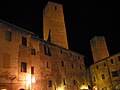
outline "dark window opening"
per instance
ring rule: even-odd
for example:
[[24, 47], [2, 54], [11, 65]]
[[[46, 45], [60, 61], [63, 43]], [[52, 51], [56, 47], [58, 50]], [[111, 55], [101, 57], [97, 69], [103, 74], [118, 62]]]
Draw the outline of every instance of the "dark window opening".
[[49, 80], [48, 84], [49, 82], [49, 87], [52, 87], [52, 80]]
[[64, 77], [63, 80], [63, 84], [66, 85], [66, 81]]
[[119, 76], [119, 72], [117, 71], [113, 71], [112, 73], [112, 77], [118, 77]]
[[12, 36], [12, 32], [8, 31], [6, 31], [6, 35], [5, 40], [10, 41], [11, 41]]
[[27, 63], [23, 62], [21, 62], [21, 72], [27, 72]]
[[31, 49], [31, 55], [36, 55], [36, 50], [35, 49]]
[[34, 67], [31, 67], [31, 74], [34, 74]]
[[49, 68], [49, 64], [50, 63], [46, 62], [46, 67]]
[[27, 46], [27, 38], [23, 37], [22, 38], [22, 45]]
[[55, 6], [55, 10], [57, 10], [57, 6]]
[[118, 60], [120, 61], [120, 56], [118, 56]]
[[71, 63], [71, 67], [74, 68], [73, 63]]
[[93, 78], [94, 82], [96, 82], [96, 78], [94, 76]]
[[113, 64], [114, 63], [112, 58], [111, 60], [111, 64]]
[[98, 70], [98, 65], [96, 67]]
[[51, 56], [51, 52], [49, 47], [45, 46], [44, 45], [44, 49], [45, 55], [47, 55]]
[[104, 74], [101, 75], [103, 80], [104, 78], [105, 80], [105, 75]]
[[106, 63], [104, 63], [104, 66], [106, 66]]
[[61, 61], [62, 67], [64, 67], [64, 63], [65, 62]]
[[76, 85], [76, 80], [73, 80], [73, 85]]

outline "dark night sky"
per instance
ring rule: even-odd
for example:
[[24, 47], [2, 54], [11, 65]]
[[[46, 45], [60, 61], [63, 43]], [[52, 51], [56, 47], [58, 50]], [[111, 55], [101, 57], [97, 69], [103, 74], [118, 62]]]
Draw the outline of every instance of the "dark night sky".
[[[91, 50], [89, 42], [92, 37], [96, 35], [101, 35], [105, 36], [106, 41], [108, 46], [108, 48], [110, 55], [112, 55], [118, 53], [120, 50], [120, 45], [119, 41], [120, 37], [118, 30], [117, 32], [116, 30], [112, 24], [113, 18], [112, 16], [113, 2], [109, 0], [76, 0], [75, 2], [72, 0], [51, 0], [62, 4], [63, 6], [66, 27], [67, 31], [69, 46], [70, 50], [77, 52], [86, 56], [86, 64], [89, 66], [92, 62], [92, 57]], [[0, 0], [0, 19], [6, 21], [10, 23], [18, 26], [31, 31], [35, 33], [41, 37], [42, 39], [42, 11], [44, 7], [44, 6], [47, 2], [47, 0], [4, 0]]]

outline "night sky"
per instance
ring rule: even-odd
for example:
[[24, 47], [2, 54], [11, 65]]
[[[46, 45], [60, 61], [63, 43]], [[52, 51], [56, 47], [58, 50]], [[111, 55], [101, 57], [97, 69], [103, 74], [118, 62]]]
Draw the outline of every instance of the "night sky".
[[[69, 49], [78, 53], [82, 54], [86, 56], [85, 61], [86, 65], [88, 66], [92, 64], [93, 63], [92, 58], [91, 50], [89, 41], [96, 35], [101, 35], [105, 37], [108, 48], [110, 55], [112, 55], [118, 53], [120, 50], [120, 37], [119, 33], [112, 24], [112, 20], [113, 20], [112, 16], [113, 2], [109, 0], [50, 0], [59, 3], [61, 3], [63, 6], [64, 15], [67, 33], [69, 45]], [[0, 19], [4, 21], [6, 21], [17, 26], [21, 27], [25, 29], [33, 32], [41, 38], [42, 38], [42, 11], [44, 7], [47, 2], [47, 0], [0, 0]]]

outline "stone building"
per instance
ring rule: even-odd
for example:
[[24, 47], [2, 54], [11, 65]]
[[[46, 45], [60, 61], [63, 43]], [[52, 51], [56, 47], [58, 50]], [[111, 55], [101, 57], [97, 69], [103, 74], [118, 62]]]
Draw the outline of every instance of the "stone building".
[[64, 20], [64, 17], [62, 9], [62, 5], [56, 3], [50, 2], [48, 2], [44, 10], [43, 15], [44, 22], [43, 28], [44, 36], [44, 40], [40, 39], [37, 34], [36, 36], [34, 33], [19, 27], [11, 24], [4, 21], [0, 20], [0, 90], [78, 90], [82, 89], [82, 85], [86, 85], [87, 84], [86, 79], [86, 71], [84, 61], [84, 55], [75, 52], [71, 50], [69, 50], [68, 45], [66, 31]]
[[120, 90], [120, 53], [118, 53], [114, 55], [109, 55], [109, 54], [105, 40], [106, 39], [102, 36], [96, 36], [90, 40], [91, 47], [94, 61], [94, 64], [90, 66], [90, 72], [91, 80], [91, 84], [93, 88], [93, 90]]

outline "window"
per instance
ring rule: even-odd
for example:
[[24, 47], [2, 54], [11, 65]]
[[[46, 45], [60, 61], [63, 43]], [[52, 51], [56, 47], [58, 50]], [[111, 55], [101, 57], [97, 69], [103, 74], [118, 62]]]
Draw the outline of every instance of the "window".
[[49, 68], [49, 64], [50, 63], [46, 62], [46, 67]]
[[61, 53], [64, 53], [62, 52], [64, 51], [60, 50]]
[[106, 63], [104, 63], [104, 66], [106, 66]]
[[6, 31], [6, 35], [5, 40], [10, 41], [11, 41], [12, 35], [13, 34], [9, 31]]
[[31, 55], [36, 55], [36, 50], [35, 49], [31, 49]]
[[57, 6], [55, 6], [55, 10], [57, 10]]
[[21, 62], [21, 72], [27, 72], [27, 63], [23, 62]]
[[73, 63], [71, 63], [71, 67], [74, 68]]
[[104, 74], [101, 75], [103, 80], [104, 78], [105, 80], [105, 75]]
[[66, 85], [66, 81], [64, 77], [63, 80], [63, 84]]
[[49, 87], [52, 87], [52, 80], [49, 80], [48, 83], [49, 83]]
[[31, 74], [34, 74], [34, 67], [31, 67]]
[[62, 60], [61, 63], [62, 67], [64, 67], [64, 62]]
[[118, 56], [118, 60], [120, 61], [120, 56]]
[[23, 37], [22, 38], [22, 45], [27, 46], [27, 38]]
[[76, 80], [73, 80], [73, 85], [76, 85]]
[[78, 56], [78, 59], [80, 59], [80, 56]]
[[96, 67], [98, 70], [98, 65]]
[[51, 52], [49, 47], [48, 46], [44, 46], [44, 51], [46, 56], [47, 55], [51, 56]]
[[96, 78], [94, 76], [93, 78], [94, 82], [96, 82]]
[[113, 59], [111, 59], [111, 64], [113, 64]]
[[112, 73], [112, 77], [118, 77], [119, 76], [119, 72], [117, 71], [113, 71]]

